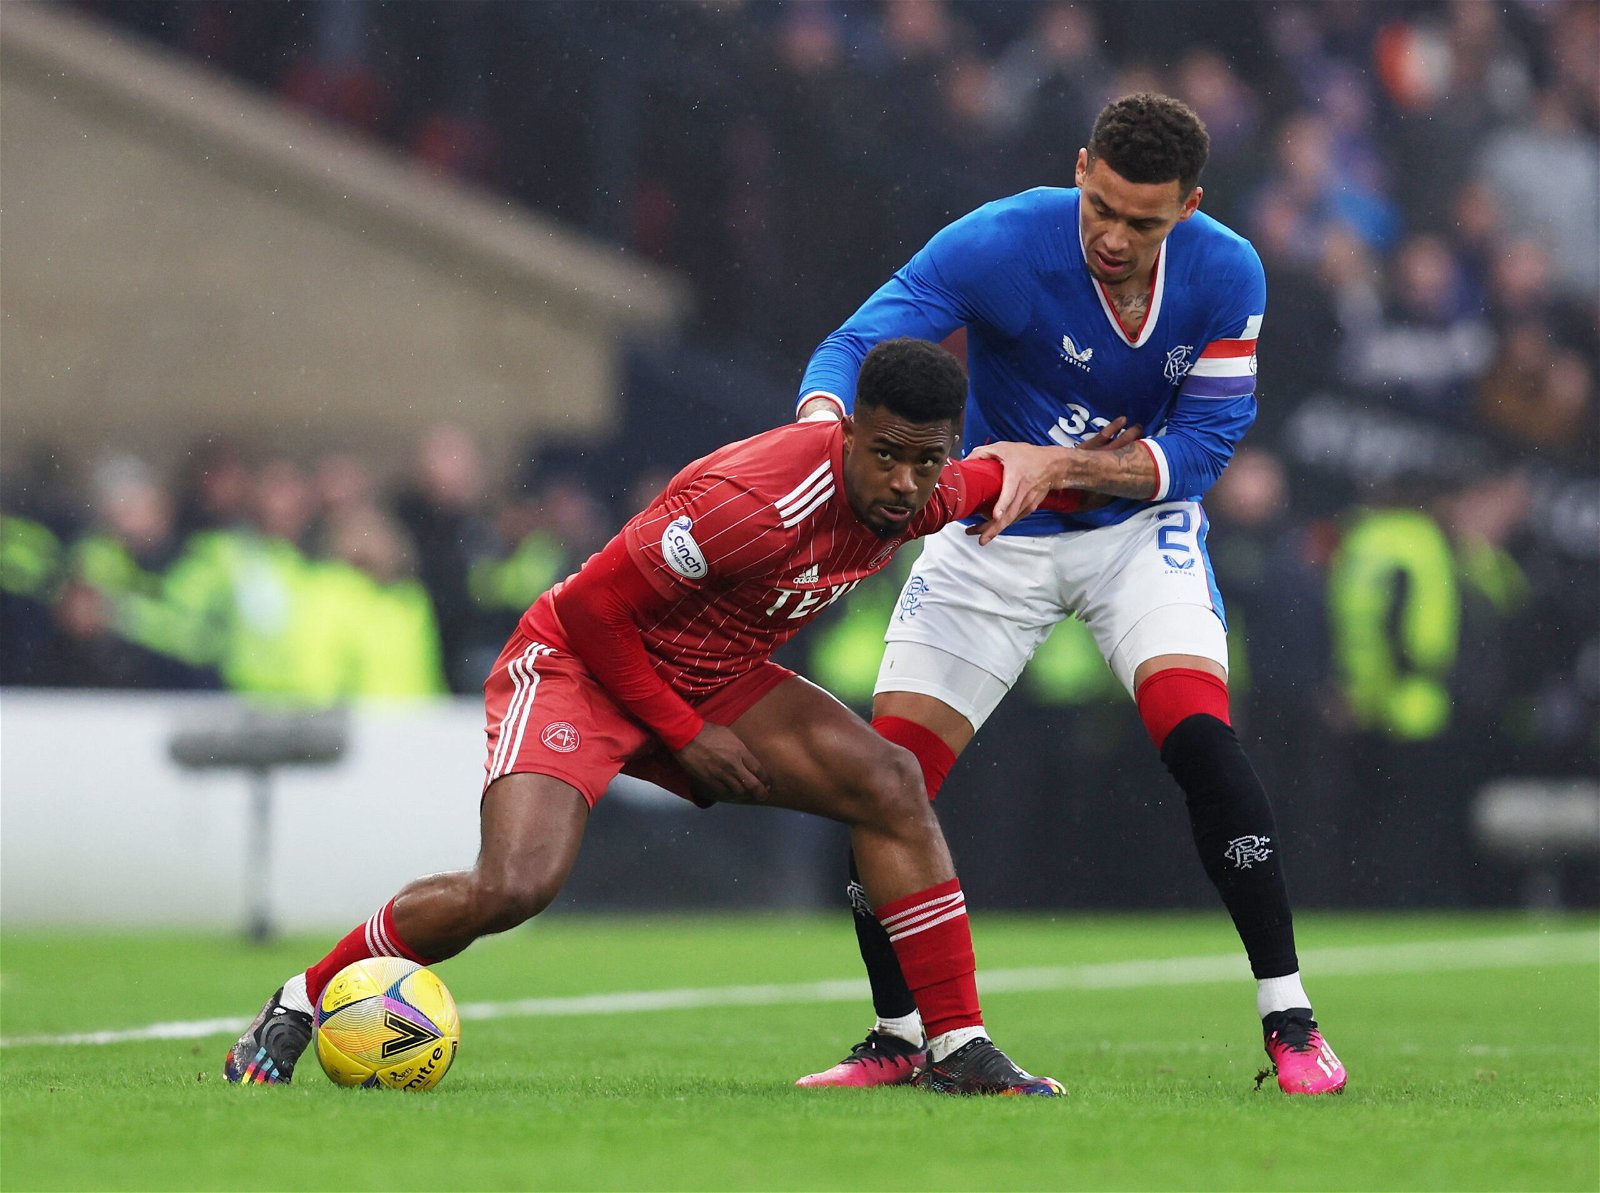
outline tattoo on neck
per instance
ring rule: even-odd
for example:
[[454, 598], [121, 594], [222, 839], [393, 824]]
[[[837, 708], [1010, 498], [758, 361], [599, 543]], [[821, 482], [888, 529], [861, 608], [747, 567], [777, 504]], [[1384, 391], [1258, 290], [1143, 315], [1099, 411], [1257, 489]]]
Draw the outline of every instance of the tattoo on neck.
[[1149, 292], [1141, 290], [1133, 293], [1114, 295], [1113, 304], [1121, 321], [1125, 324], [1137, 324], [1142, 321], [1149, 307]]

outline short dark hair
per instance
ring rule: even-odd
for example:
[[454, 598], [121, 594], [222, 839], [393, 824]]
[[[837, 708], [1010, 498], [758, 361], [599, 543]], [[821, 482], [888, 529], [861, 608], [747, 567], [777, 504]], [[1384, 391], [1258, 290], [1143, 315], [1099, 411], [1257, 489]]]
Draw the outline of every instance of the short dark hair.
[[1147, 92], [1130, 94], [1108, 104], [1098, 115], [1087, 148], [1090, 158], [1102, 160], [1122, 177], [1133, 183], [1162, 183], [1177, 179], [1182, 196], [1187, 197], [1198, 182], [1209, 153], [1209, 136], [1199, 116], [1184, 102], [1168, 96]]
[[881, 408], [910, 422], [922, 424], [944, 421], [961, 422], [967, 397], [967, 377], [960, 363], [945, 349], [929, 341], [907, 337], [882, 341], [868, 353], [859, 371], [857, 387], [857, 405]]

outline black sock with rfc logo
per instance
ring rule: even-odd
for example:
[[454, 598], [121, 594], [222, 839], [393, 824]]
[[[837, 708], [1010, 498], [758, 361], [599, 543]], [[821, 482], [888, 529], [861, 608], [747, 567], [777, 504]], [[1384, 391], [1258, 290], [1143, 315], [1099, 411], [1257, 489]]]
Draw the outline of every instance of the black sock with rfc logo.
[[1162, 761], [1184, 791], [1194, 839], [1203, 867], [1230, 912], [1257, 979], [1292, 974], [1298, 970], [1291, 913], [1281, 863], [1280, 847], [1270, 802], [1231, 727], [1212, 715], [1196, 714], [1183, 719], [1167, 736], [1159, 751]]

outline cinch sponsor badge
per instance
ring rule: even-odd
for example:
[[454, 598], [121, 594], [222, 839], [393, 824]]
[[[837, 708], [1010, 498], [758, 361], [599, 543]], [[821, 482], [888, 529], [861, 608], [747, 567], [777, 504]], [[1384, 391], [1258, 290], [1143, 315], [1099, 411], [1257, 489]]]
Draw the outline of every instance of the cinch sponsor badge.
[[704, 578], [708, 573], [708, 565], [701, 549], [691, 533], [692, 521], [688, 516], [680, 516], [666, 527], [661, 540], [661, 549], [665, 560], [671, 569], [687, 579], [696, 580]]

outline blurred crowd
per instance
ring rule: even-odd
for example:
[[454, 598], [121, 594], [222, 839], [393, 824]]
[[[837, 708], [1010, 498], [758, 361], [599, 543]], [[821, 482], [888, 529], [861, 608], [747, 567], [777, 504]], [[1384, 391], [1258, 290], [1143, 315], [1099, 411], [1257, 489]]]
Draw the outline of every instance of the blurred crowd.
[[[587, 467], [533, 470], [505, 492], [485, 492], [471, 439], [441, 426], [380, 493], [362, 459], [284, 460], [209, 441], [191, 450], [184, 476], [164, 477], [129, 457], [71, 461], [48, 456], [5, 477], [3, 681], [51, 685], [216, 686], [329, 699], [474, 691], [518, 613], [642, 504], [669, 465], [788, 417], [794, 384], [812, 347], [941, 225], [990, 199], [1039, 184], [1070, 185], [1074, 158], [1103, 102], [1134, 89], [1166, 90], [1195, 106], [1213, 137], [1203, 208], [1252, 238], [1266, 265], [1270, 297], [1259, 374], [1260, 422], [1208, 504], [1218, 527], [1212, 552], [1234, 621], [1241, 716], [1263, 739], [1365, 742], [1340, 756], [1400, 775], [1475, 767], [1593, 771], [1600, 753], [1600, 8], [1590, 0], [991, 2], [980, 0], [384, 3], [366, 0], [241, 5], [199, 0], [82, 0], [75, 7], [208, 62], [300, 109], [389, 143], [424, 168], [502, 193], [691, 278], [699, 306], [684, 340], [631, 362], [628, 433], [588, 446]], [[869, 693], [891, 578], [843, 608], [797, 662], [853, 700]], [[1029, 700], [1120, 708], [1102, 667], [1068, 625], [1029, 672]], [[1293, 778], [1293, 748], [1255, 755]]]
[[700, 335], [751, 345], [783, 375], [794, 375], [812, 346], [939, 226], [990, 199], [1040, 184], [1070, 185], [1076, 152], [1105, 100], [1136, 89], [1167, 90], [1194, 105], [1213, 136], [1204, 208], [1254, 239], [1269, 268], [1273, 343], [1280, 345], [1279, 400], [1340, 380], [1432, 418], [1478, 426], [1569, 459], [1594, 459], [1596, 294], [1600, 281], [1600, 16], [1591, 0], [1274, 0], [1152, 0], [1076, 3], [976, 0], [748, 0], [390, 3], [338, 0], [263, 5], [164, 0], [83, 0], [85, 8], [207, 60], [301, 108], [390, 142], [427, 168], [491, 188], [687, 273], [697, 285]]
[[375, 481], [370, 462], [342, 452], [305, 462], [208, 439], [190, 449], [181, 476], [165, 477], [135, 456], [113, 451], [85, 465], [44, 451], [6, 475], [0, 540], [0, 683], [65, 687], [227, 689], [318, 705], [368, 698], [404, 699], [476, 691], [523, 609], [600, 545], [623, 519], [581, 481], [555, 471], [497, 494], [486, 492], [480, 446], [458, 426], [440, 424], [424, 434], [408, 467], [384, 486]]

